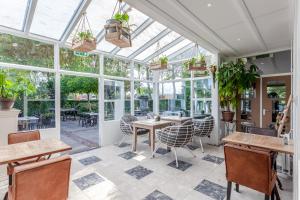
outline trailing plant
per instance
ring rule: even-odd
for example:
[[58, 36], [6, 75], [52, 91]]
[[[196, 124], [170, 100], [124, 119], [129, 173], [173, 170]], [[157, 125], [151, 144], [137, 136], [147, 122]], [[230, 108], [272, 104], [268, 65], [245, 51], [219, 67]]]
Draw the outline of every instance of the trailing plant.
[[160, 63], [163, 65], [167, 64], [168, 62], [168, 57], [166, 56], [161, 56], [159, 59]]
[[78, 32], [77, 37], [81, 40], [90, 40], [90, 41], [94, 39], [93, 34], [92, 35], [91, 31], [88, 30], [84, 31]]
[[218, 88], [221, 107], [226, 109], [227, 111], [231, 111], [230, 109], [231, 105], [234, 110], [237, 106], [240, 97], [244, 91], [252, 87], [259, 75], [257, 66], [252, 64], [247, 68], [245, 64], [242, 59], [238, 59], [236, 62], [231, 61], [231, 62], [222, 63], [217, 73]]
[[20, 94], [25, 93], [27, 96], [32, 94], [36, 91], [35, 87], [27, 76], [23, 73], [13, 73], [10, 77], [9, 71], [5, 69], [1, 69], [0, 72], [0, 96], [1, 98], [10, 99], [16, 99]]

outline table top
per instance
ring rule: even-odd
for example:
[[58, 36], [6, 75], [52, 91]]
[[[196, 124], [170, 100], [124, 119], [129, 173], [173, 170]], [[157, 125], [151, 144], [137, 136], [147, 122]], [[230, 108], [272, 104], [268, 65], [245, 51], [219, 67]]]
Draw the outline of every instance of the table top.
[[48, 139], [33, 141], [27, 142], [14, 144], [2, 146], [0, 146], [0, 165], [15, 162], [29, 159], [52, 154], [70, 150], [72, 149], [70, 146], [57, 139], [54, 139], [50, 138], [52, 139]]
[[165, 116], [161, 117], [161, 120], [164, 120], [176, 122], [182, 122], [180, 123], [187, 121], [187, 120], [191, 120], [193, 118], [189, 117], [185, 117], [173, 116]]
[[294, 141], [290, 140], [288, 145], [284, 145], [283, 142], [283, 138], [267, 136], [254, 134], [240, 132], [236, 132], [231, 134], [224, 138], [223, 139], [224, 142], [229, 143], [245, 145], [257, 147], [271, 150], [277, 152], [291, 154], [295, 153], [294, 152], [294, 147], [293, 142]]
[[142, 128], [146, 126], [146, 127], [150, 127], [152, 128], [170, 125], [173, 122], [164, 120], [162, 121], [156, 121], [153, 119], [147, 119], [149, 120], [145, 120], [135, 121], [131, 124], [135, 127], [142, 127]]
[[39, 118], [32, 116], [29, 116], [25, 117], [18, 117], [18, 120], [21, 121], [35, 120], [38, 120]]

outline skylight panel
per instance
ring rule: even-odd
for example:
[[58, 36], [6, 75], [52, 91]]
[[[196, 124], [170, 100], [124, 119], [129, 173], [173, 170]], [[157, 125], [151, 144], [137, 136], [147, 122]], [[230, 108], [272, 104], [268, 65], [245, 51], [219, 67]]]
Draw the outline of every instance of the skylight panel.
[[97, 49], [103, 51], [107, 52], [111, 52], [116, 46], [115, 45], [108, 42], [104, 39], [99, 43], [97, 45]]
[[[176, 39], [181, 36], [179, 34], [173, 31], [164, 37], [160, 40], [159, 39], [159, 44], [160, 48], [162, 48]], [[157, 51], [157, 43], [155, 43], [144, 51], [135, 58], [138, 60], [143, 60]]]
[[163, 54], [167, 56], [168, 56], [181, 49], [190, 43], [192, 42], [186, 39], [184, 40], [172, 47], [166, 51], [161, 54]]
[[155, 22], [152, 24], [147, 28], [140, 34], [135, 38], [132, 41], [132, 47], [122, 49], [118, 54], [119, 55], [127, 57], [141, 47], [152, 39], [165, 29], [167, 28], [161, 24], [157, 22]]
[[21, 30], [23, 28], [23, 24], [26, 10], [27, 9], [28, 1], [24, 0], [20, 1], [21, 0], [5, 0], [7, 1], [2, 1], [2, 3], [0, 7], [0, 25], [15, 29]]
[[31, 27], [30, 32], [36, 34], [59, 40], [67, 26], [77, 9], [81, 1], [82, 0], [41, 0], [43, 1], [38, 1]]

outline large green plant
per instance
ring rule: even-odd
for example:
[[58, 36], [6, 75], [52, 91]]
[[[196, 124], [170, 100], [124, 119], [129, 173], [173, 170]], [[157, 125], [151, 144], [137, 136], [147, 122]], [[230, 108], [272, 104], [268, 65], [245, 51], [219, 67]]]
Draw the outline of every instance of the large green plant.
[[251, 65], [247, 68], [242, 59], [239, 59], [235, 62], [232, 61], [227, 63], [223, 63], [218, 70], [217, 74], [218, 86], [220, 102], [221, 107], [227, 109], [227, 111], [230, 111], [230, 106], [235, 109], [237, 107], [239, 99], [243, 92], [248, 89], [252, 87], [256, 80], [259, 76], [258, 69], [256, 65]]
[[8, 70], [4, 69], [0, 70], [0, 96], [1, 98], [14, 99], [19, 95], [25, 93], [26, 95], [30, 95], [34, 93], [36, 90], [30, 79], [26, 74], [22, 73], [15, 72], [10, 75]]

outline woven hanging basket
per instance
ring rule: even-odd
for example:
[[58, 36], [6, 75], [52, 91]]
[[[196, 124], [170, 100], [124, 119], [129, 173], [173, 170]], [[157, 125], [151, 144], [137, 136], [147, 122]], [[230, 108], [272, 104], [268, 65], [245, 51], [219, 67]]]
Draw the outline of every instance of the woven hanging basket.
[[[122, 2], [123, 1], [119, 0], [117, 2], [111, 18], [112, 19], [110, 19], [106, 21], [106, 25], [104, 26], [105, 32], [105, 40], [121, 48], [131, 47], [132, 46], [131, 39], [131, 35], [129, 25], [128, 23], [125, 24], [118, 20], [114, 19], [113, 20], [114, 16], [115, 13], [120, 13], [118, 14], [123, 15], [127, 13], [123, 10]], [[116, 7], [118, 7], [118, 11], [116, 12]]]
[[72, 40], [72, 50], [77, 51], [84, 52], [88, 52], [92, 51], [96, 49], [96, 40], [93, 36], [89, 23], [89, 22], [86, 16], [86, 13], [83, 13], [78, 25], [74, 36]]

